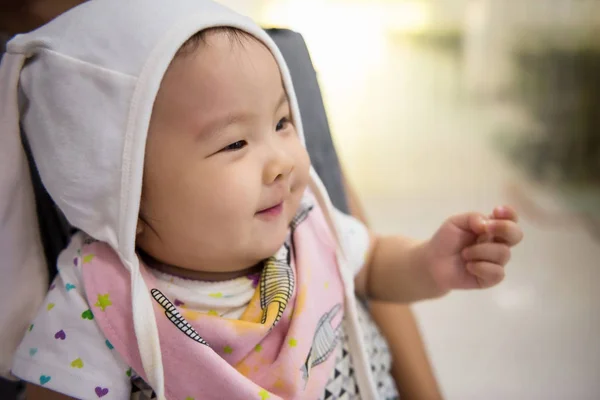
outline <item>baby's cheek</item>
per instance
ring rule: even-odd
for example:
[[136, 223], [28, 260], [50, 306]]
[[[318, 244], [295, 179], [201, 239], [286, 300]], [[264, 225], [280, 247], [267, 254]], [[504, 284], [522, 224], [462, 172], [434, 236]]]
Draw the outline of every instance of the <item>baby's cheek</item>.
[[287, 226], [291, 223], [297, 212], [299, 205], [299, 201], [294, 197], [287, 211]]
[[309, 156], [306, 150], [302, 147], [299, 152], [297, 160], [296, 175], [296, 181], [297, 191], [301, 192], [303, 193], [307, 186], [310, 178], [310, 161]]

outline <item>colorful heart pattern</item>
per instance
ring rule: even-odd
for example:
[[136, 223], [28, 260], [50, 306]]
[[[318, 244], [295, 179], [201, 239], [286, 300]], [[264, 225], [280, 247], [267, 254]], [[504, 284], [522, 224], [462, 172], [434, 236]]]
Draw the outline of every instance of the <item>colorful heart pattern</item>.
[[65, 334], [64, 330], [59, 330], [61, 331], [56, 332], [55, 336], [54, 334], [55, 339], [64, 340], [66, 339], [66, 332]]
[[108, 388], [96, 387], [95, 390], [95, 392], [98, 398], [101, 398], [105, 396], [109, 393], [109, 389]]
[[36, 352], [37, 354], [38, 349], [36, 348], [30, 348], [29, 352], [30, 356], [33, 356], [31, 357], [35, 356]]
[[71, 367], [80, 369], [83, 368], [84, 364], [80, 357], [76, 359], [71, 362]]
[[94, 319], [94, 316], [92, 311], [88, 309], [81, 314], [81, 318], [83, 319], [92, 320]]
[[51, 380], [51, 376], [41, 375], [39, 379], [41, 385], [45, 385], [47, 383]]
[[106, 340], [105, 343], [107, 347], [111, 350], [115, 348], [114, 347], [110, 342], [109, 340]]
[[76, 286], [70, 283], [67, 283], [65, 286], [65, 287], [67, 291], [67, 292], [71, 290], [76, 288]]

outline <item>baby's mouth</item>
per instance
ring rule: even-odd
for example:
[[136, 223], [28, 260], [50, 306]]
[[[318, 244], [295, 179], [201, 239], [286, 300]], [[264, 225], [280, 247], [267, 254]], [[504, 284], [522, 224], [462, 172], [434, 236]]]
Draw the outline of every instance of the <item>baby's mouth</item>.
[[269, 218], [273, 218], [278, 216], [282, 213], [283, 209], [283, 201], [282, 201], [272, 206], [268, 207], [257, 212], [256, 215], [259, 216]]

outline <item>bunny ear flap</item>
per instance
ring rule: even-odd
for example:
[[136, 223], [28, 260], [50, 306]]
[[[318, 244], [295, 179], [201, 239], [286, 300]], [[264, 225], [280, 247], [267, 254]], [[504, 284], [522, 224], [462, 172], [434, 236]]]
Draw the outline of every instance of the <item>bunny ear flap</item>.
[[10, 377], [10, 369], [14, 354], [30, 322], [34, 317], [44, 299], [48, 286], [48, 272], [40, 236], [36, 212], [34, 193], [28, 164], [20, 134], [20, 117], [18, 99], [19, 77], [27, 56], [8, 52], [3, 55], [0, 67], [0, 344], [0, 376]]

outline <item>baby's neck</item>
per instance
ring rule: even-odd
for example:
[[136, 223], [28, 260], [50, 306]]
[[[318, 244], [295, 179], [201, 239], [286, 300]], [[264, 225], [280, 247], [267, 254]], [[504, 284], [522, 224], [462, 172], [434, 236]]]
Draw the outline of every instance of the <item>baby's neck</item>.
[[196, 271], [159, 263], [150, 263], [149, 267], [164, 273], [181, 278], [200, 281], [206, 281], [213, 282], [230, 280], [254, 274], [262, 270], [263, 264], [261, 263], [256, 265], [239, 271], [227, 272], [216, 272]]
[[238, 271], [226, 272], [211, 272], [186, 269], [160, 262], [156, 260], [141, 249], [137, 249], [139, 255], [146, 265], [151, 268], [169, 275], [191, 280], [215, 282], [230, 280], [260, 272], [263, 266], [262, 262], [250, 267]]

